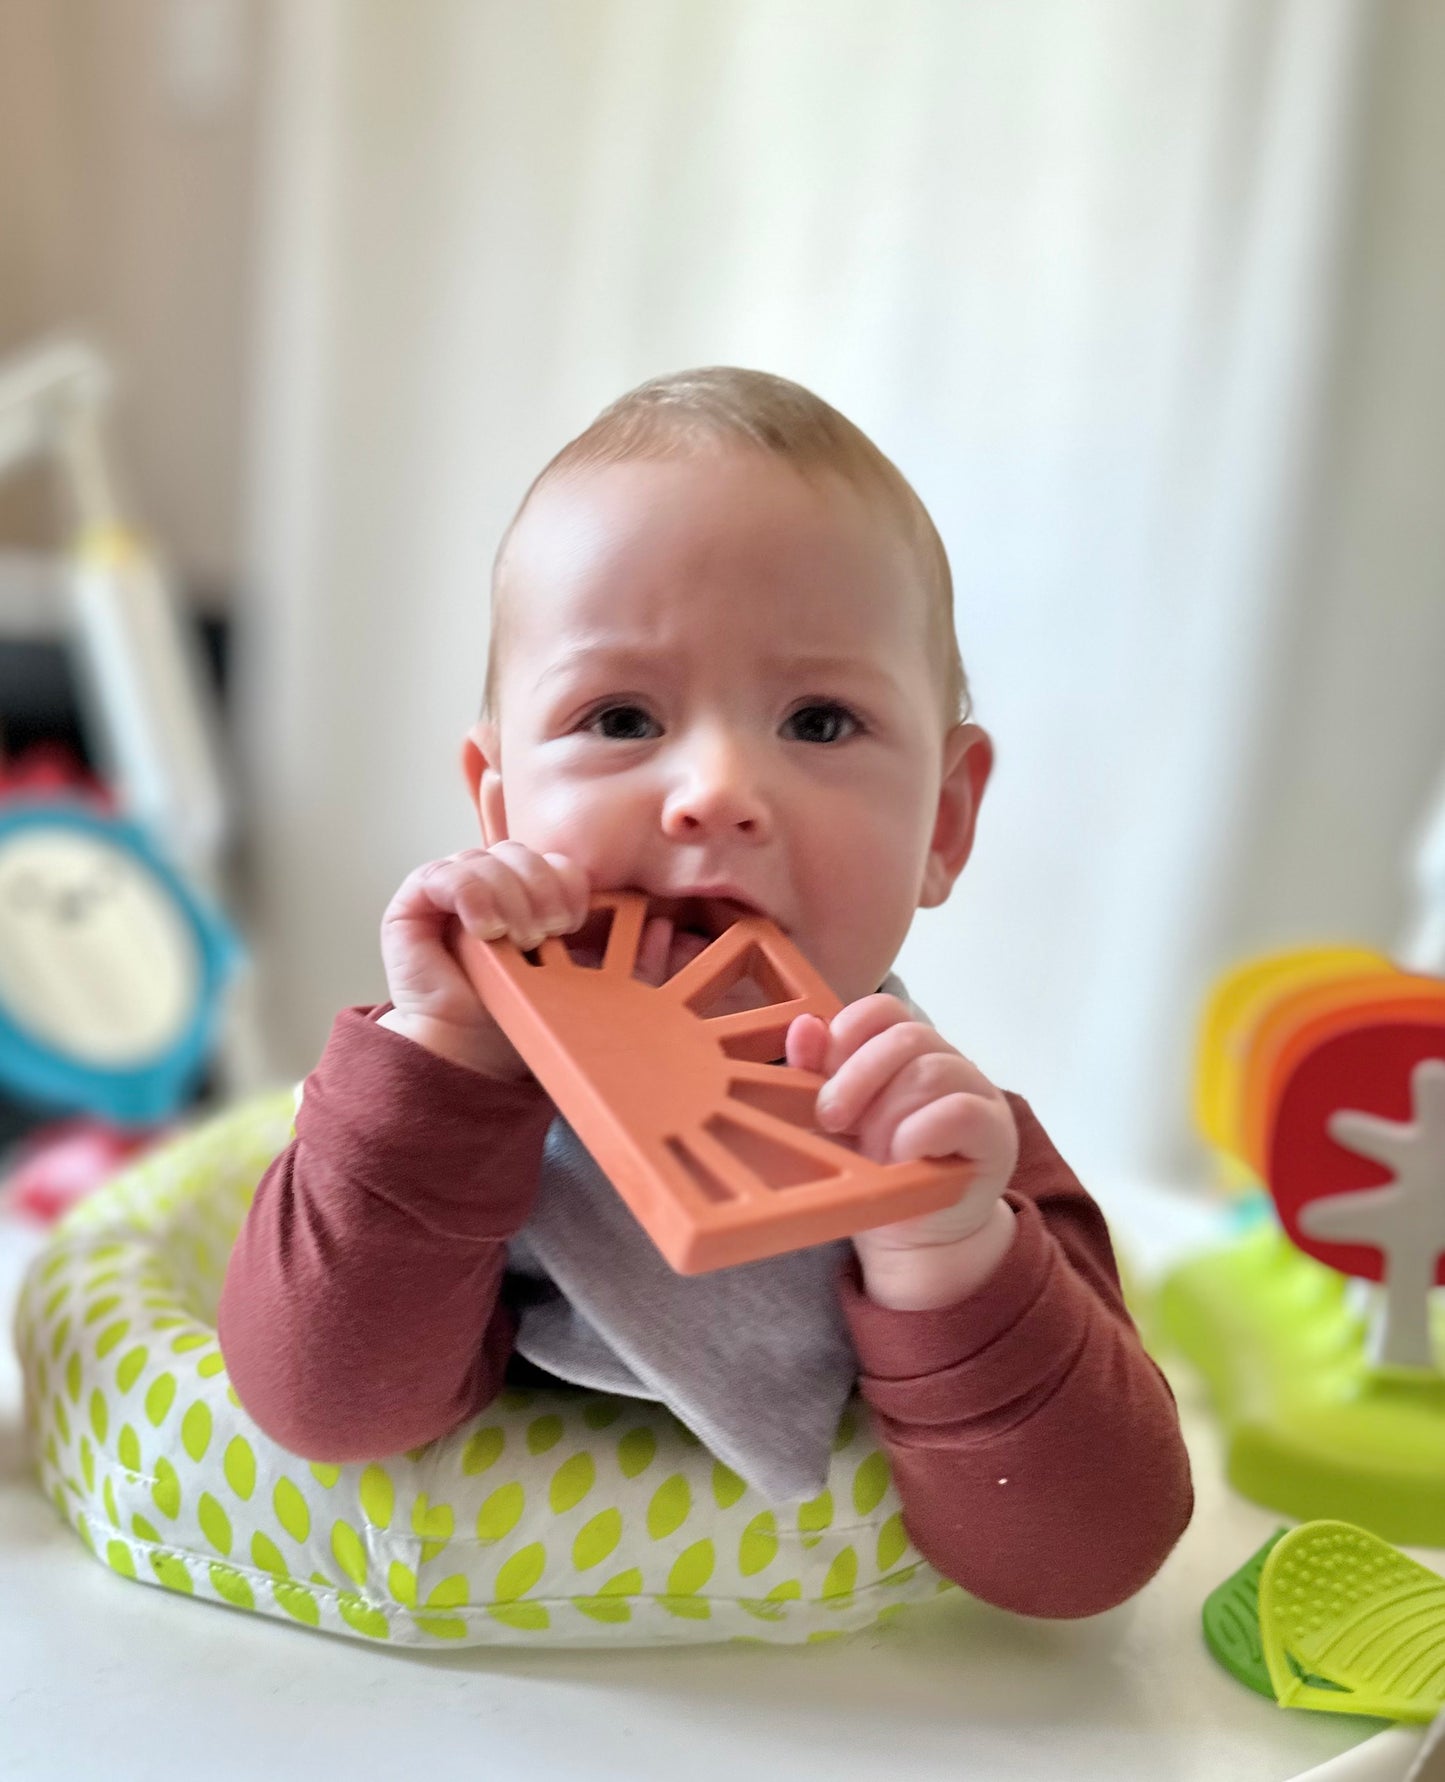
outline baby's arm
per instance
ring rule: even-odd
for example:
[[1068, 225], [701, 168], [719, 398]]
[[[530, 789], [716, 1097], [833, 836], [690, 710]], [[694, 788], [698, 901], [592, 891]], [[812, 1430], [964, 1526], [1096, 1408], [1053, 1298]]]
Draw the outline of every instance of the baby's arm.
[[293, 1141], [265, 1175], [231, 1258], [219, 1311], [220, 1337], [233, 1387], [257, 1423], [285, 1447], [308, 1458], [336, 1462], [401, 1452], [445, 1433], [486, 1404], [499, 1386], [512, 1340], [511, 1320], [498, 1302], [507, 1239], [525, 1222], [536, 1188], [545, 1133], [555, 1111], [460, 969], [451, 947], [458, 924], [483, 939], [506, 934], [527, 948], [543, 933], [570, 933], [585, 917], [589, 892], [584, 871], [561, 855], [542, 856], [507, 840], [425, 864], [407, 877], [383, 916], [381, 942], [392, 1007], [344, 1011], [305, 1090]]
[[978, 1290], [956, 1304], [925, 1311], [898, 1311], [875, 1304], [864, 1294], [856, 1262], [844, 1276], [843, 1300], [861, 1362], [860, 1385], [889, 1456], [910, 1535], [929, 1562], [972, 1594], [1019, 1613], [1071, 1618], [1100, 1612], [1127, 1599], [1153, 1576], [1187, 1525], [1193, 1504], [1188, 1460], [1171, 1392], [1141, 1343], [1124, 1305], [1103, 1215], [1049, 1141], [1026, 1102], [1010, 1094], [1020, 1140], [1019, 1160], [1006, 1197], [1015, 1214], [1015, 1238], [1005, 1258]]
[[257, 1424], [288, 1450], [315, 1461], [374, 1459], [423, 1444], [451, 1429], [488, 1403], [500, 1386], [513, 1335], [510, 1317], [498, 1300], [507, 1240], [525, 1222], [535, 1192], [545, 1134], [556, 1109], [534, 1080], [496, 1081], [438, 1056], [382, 1025], [375, 1010], [349, 1009], [339, 1015], [324, 1054], [305, 1086], [294, 1139], [263, 1178], [230, 1260], [217, 1321], [231, 1384]]

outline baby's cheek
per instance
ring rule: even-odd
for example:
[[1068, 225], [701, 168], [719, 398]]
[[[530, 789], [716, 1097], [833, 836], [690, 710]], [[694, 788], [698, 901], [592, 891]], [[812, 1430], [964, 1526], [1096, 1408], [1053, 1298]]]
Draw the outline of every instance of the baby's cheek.
[[841, 955], [820, 946], [813, 950], [805, 949], [811, 962], [838, 998], [841, 1005], [840, 1013], [866, 998], [881, 992], [898, 949], [890, 942], [865, 949], [854, 947]]
[[621, 884], [630, 880], [638, 863], [638, 840], [651, 838], [655, 820], [633, 798], [602, 781], [544, 767], [534, 773], [520, 769], [506, 784], [508, 817], [514, 835], [539, 852], [561, 852], [587, 869], [592, 885]]
[[884, 832], [862, 820], [840, 819], [840, 839], [843, 850], [809, 879], [808, 913], [829, 945], [859, 967], [875, 965], [875, 949], [890, 948], [897, 952], [918, 914], [918, 897], [924, 862], [907, 820], [900, 832], [889, 826]]

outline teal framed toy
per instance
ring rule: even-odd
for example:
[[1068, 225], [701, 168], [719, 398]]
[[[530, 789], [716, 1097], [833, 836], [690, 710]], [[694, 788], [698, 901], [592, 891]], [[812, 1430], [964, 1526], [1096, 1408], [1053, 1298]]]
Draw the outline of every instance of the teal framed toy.
[[11, 1093], [60, 1111], [80, 1111], [124, 1125], [151, 1125], [174, 1114], [200, 1076], [214, 1039], [225, 982], [241, 958], [239, 944], [223, 918], [190, 888], [137, 825], [79, 798], [18, 797], [0, 806], [0, 1083]]

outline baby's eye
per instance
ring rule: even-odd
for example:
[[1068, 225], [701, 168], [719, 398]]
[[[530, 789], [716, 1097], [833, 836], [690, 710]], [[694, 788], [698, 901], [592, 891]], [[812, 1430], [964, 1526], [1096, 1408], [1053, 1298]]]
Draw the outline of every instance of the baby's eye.
[[838, 724], [840, 720], [852, 728], [845, 734], [861, 731], [862, 725], [846, 707], [834, 701], [813, 702], [792, 713], [789, 721], [797, 725], [800, 732], [800, 740], [817, 743], [832, 743], [843, 739], [838, 733]]
[[645, 739], [638, 728], [656, 722], [641, 708], [635, 705], [618, 704], [595, 711], [585, 722], [584, 729], [595, 729], [608, 740], [632, 741]]

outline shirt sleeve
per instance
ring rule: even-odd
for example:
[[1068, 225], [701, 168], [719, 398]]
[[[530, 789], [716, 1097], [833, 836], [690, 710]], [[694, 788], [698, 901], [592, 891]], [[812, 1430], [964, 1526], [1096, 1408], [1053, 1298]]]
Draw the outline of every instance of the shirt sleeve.
[[856, 1259], [844, 1270], [840, 1292], [860, 1360], [860, 1390], [871, 1408], [902, 1500], [904, 1522], [916, 1547], [941, 1573], [985, 1601], [1020, 1613], [1059, 1618], [1096, 1614], [1128, 1598], [1153, 1576], [1187, 1525], [1194, 1504], [1188, 1461], [1173, 1395], [1139, 1338], [1124, 1303], [1103, 1214], [1052, 1145], [1025, 1100], [1010, 1094], [1020, 1136], [1020, 1157], [1006, 1196], [1016, 1215], [1015, 1239], [1004, 1261], [976, 1294], [952, 1306], [923, 1311], [885, 1309], [866, 1297]]
[[377, 1458], [424, 1444], [476, 1414], [499, 1390], [515, 1329], [499, 1296], [508, 1239], [523, 1226], [535, 1195], [545, 1135], [556, 1110], [534, 1079], [504, 1084], [434, 1055], [404, 1036], [376, 1024], [383, 1006], [342, 1011], [316, 1069], [306, 1080], [293, 1140], [264, 1175], [231, 1256], [218, 1312], [219, 1336], [231, 1383], [250, 1416], [278, 1443], [304, 1458], [335, 1463]]

